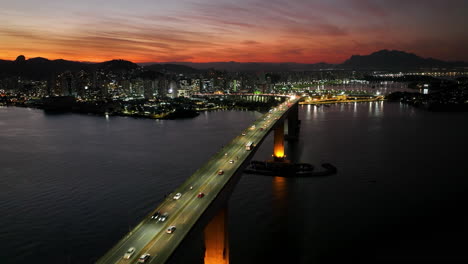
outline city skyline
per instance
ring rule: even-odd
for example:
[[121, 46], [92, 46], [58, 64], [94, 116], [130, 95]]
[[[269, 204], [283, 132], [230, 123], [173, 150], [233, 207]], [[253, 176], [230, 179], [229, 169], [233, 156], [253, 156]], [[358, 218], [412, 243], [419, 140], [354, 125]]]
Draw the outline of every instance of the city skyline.
[[165, 0], [154, 3], [146, 1], [129, 2], [120, 0], [97, 5], [91, 1], [44, 1], [38, 6], [27, 0], [4, 3], [0, 20], [0, 59], [13, 60], [21, 53], [29, 58], [41, 57], [79, 61], [99, 62], [119, 58], [139, 63], [148, 62], [206, 62], [225, 61], [254, 62], [341, 63], [354, 54], [364, 55], [380, 49], [394, 49], [403, 50], [423, 56], [449, 61], [458, 60], [468, 61], [468, 37], [464, 29], [464, 12], [468, 6], [467, 1], [452, 1], [448, 4], [437, 1], [367, 1], [363, 0], [345, 1], [268, 1], [239, 1], [232, 3], [225, 1], [179, 1], [175, 4]]

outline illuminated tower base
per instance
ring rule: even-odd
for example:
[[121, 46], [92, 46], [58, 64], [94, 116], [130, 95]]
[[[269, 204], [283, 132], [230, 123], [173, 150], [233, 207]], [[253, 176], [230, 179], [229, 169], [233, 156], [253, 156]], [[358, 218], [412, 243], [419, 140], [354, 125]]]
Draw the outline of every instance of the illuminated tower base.
[[284, 147], [284, 122], [280, 121], [275, 128], [274, 133], [274, 151], [273, 153], [274, 161], [278, 162], [282, 162], [285, 160]]
[[229, 249], [227, 223], [227, 206], [218, 212], [208, 224], [205, 228], [204, 232], [205, 244], [205, 253], [204, 264], [229, 264]]

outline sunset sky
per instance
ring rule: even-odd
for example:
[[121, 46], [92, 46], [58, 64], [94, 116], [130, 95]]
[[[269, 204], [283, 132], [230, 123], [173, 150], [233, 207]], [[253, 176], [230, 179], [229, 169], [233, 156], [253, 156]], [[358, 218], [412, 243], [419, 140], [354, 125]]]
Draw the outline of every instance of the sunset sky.
[[468, 60], [468, 1], [463, 0], [280, 0], [94, 0], [14, 0], [2, 2], [0, 12], [0, 59], [12, 60], [22, 53], [28, 58], [39, 57], [84, 61], [101, 61], [113, 59], [124, 59], [136, 62], [159, 62], [178, 61], [209, 62], [218, 61], [263, 62], [340, 63], [354, 54], [367, 54], [382, 49], [396, 49], [414, 53], [421, 56], [449, 60]]

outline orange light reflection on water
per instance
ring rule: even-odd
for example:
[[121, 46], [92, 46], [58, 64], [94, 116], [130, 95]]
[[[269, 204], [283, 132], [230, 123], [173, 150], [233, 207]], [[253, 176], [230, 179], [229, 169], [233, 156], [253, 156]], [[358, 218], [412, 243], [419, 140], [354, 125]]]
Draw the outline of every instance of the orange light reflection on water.
[[284, 202], [286, 198], [287, 194], [287, 179], [283, 177], [275, 177], [274, 176], [272, 186], [273, 184], [273, 195], [275, 199], [275, 200]]

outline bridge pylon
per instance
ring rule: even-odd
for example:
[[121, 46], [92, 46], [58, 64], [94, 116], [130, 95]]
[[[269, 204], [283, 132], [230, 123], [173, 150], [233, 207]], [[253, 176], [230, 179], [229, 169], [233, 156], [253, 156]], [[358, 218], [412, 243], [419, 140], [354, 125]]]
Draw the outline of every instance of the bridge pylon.
[[288, 121], [288, 133], [285, 138], [288, 141], [297, 141], [299, 137], [299, 125], [300, 123], [298, 113], [298, 104], [293, 105], [290, 110], [287, 117]]
[[229, 264], [229, 251], [228, 228], [227, 222], [228, 216], [228, 209], [227, 205], [220, 210], [211, 220], [206, 226], [204, 230], [205, 250], [204, 264]]
[[276, 126], [274, 130], [274, 146], [273, 155], [274, 161], [278, 162], [282, 162], [285, 161], [284, 139], [284, 123], [285, 122], [281, 121]]

